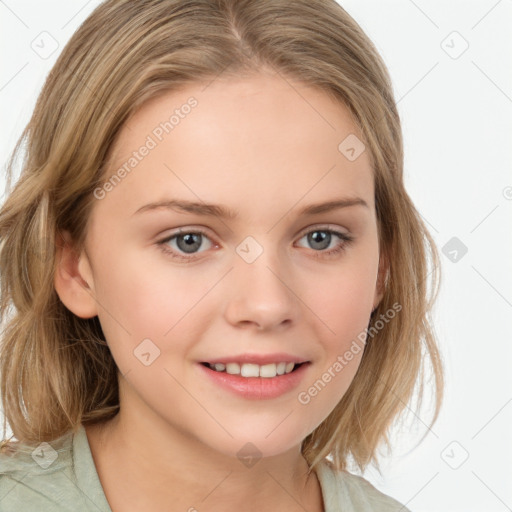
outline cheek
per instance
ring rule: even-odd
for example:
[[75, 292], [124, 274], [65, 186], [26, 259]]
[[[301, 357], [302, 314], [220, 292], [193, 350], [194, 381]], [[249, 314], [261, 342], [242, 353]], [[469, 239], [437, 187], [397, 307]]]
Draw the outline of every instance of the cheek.
[[98, 261], [103, 262], [95, 271], [95, 292], [99, 305], [99, 316], [103, 331], [118, 365], [123, 373], [134, 365], [134, 352], [143, 341], [149, 339], [155, 346], [145, 341], [151, 352], [160, 353], [154, 363], [163, 364], [167, 358], [170, 344], [174, 356], [184, 353], [192, 331], [201, 327], [198, 318], [205, 318], [204, 305], [209, 302], [204, 300], [217, 278], [202, 272], [198, 267], [193, 271], [175, 266], [171, 270], [162, 257], [163, 265], [155, 264], [154, 257], [151, 264], [144, 262], [139, 253], [129, 254], [125, 252], [122, 256], [110, 254], [104, 258], [98, 257]]
[[368, 274], [372, 275], [371, 268], [363, 265], [359, 268], [347, 267], [347, 272], [339, 272], [326, 281], [323, 291], [317, 288], [315, 294], [309, 293], [309, 304], [315, 304], [312, 309], [317, 317], [314, 323], [316, 330], [315, 336], [322, 346], [319, 363], [311, 379], [300, 389], [297, 397], [298, 407], [306, 411], [305, 424], [308, 431], [312, 431], [329, 415], [346, 393], [359, 367], [363, 353], [365, 337], [371, 311], [374, 287], [372, 278], [368, 278]]
[[364, 343], [373, 301], [377, 276], [378, 262], [376, 245], [374, 244], [359, 251], [355, 251], [348, 257], [340, 261], [340, 265], [317, 281], [317, 286], [308, 288], [306, 302], [316, 316], [315, 324], [317, 327], [316, 336], [322, 345], [323, 357], [314, 377], [298, 398], [298, 402], [316, 412], [312, 417], [325, 417], [329, 414], [346, 392], [358, 370], [364, 349]]
[[373, 303], [376, 286], [378, 259], [372, 257], [372, 253], [354, 253], [348, 258], [340, 260], [339, 266], [334, 267], [317, 279], [315, 285], [306, 288], [307, 298], [307, 303], [315, 315], [325, 323], [326, 330], [328, 339], [336, 340], [341, 346], [367, 326]]
[[98, 261], [104, 262], [97, 270], [95, 279], [97, 296], [109, 313], [125, 326], [128, 331], [136, 331], [144, 335], [144, 329], [151, 329], [151, 332], [161, 336], [198, 300], [205, 291], [205, 281], [195, 275], [191, 278], [191, 272], [175, 266], [171, 272], [168, 265], [160, 264], [160, 257], [155, 258], [152, 250], [153, 258], [144, 258], [140, 251], [125, 252], [121, 255], [105, 254], [104, 258], [98, 257]]

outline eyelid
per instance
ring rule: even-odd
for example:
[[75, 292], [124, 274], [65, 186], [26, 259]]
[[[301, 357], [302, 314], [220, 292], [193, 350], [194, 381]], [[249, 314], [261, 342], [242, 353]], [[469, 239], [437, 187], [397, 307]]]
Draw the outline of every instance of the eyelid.
[[[166, 241], [180, 234], [195, 233], [199, 233], [209, 238], [212, 243], [219, 245], [212, 236], [209, 229], [201, 226], [194, 226], [194, 225], [177, 228], [159, 241]], [[328, 230], [336, 232], [340, 232], [344, 235], [349, 236], [351, 235], [349, 231], [332, 224], [316, 224], [314, 223], [302, 229], [296, 237], [301, 238], [312, 231], [317, 230]]]
[[206, 238], [211, 242], [213, 246], [219, 246], [219, 244], [215, 241], [215, 237], [212, 236], [207, 228], [201, 227], [195, 227], [191, 226], [193, 227], [177, 228], [168, 234], [164, 237], [157, 240], [157, 243], [161, 244], [169, 241], [182, 234], [198, 234], [202, 235]]
[[[218, 248], [219, 244], [215, 241], [214, 237], [211, 237], [207, 229], [202, 227], [193, 227], [190, 226], [178, 228], [161, 240], [156, 242], [156, 245], [166, 254], [174, 259], [192, 263], [201, 259], [200, 253], [209, 251], [207, 250], [196, 253], [192, 253], [188, 255], [167, 247], [168, 242], [181, 234], [200, 234], [207, 238], [211, 243], [213, 247]], [[316, 231], [329, 231], [342, 241], [334, 248], [329, 250], [313, 251], [312, 256], [319, 259], [326, 259], [333, 257], [342, 252], [356, 239], [348, 232], [343, 232], [343, 228], [330, 224], [322, 225], [317, 225], [313, 224], [303, 229], [298, 236], [299, 240], [305, 236]]]
[[[193, 259], [198, 257], [193, 254], [188, 256], [178, 252], [168, 247], [166, 247], [167, 243], [181, 234], [200, 234], [209, 240], [213, 248], [219, 247], [219, 245], [209, 233], [208, 228], [200, 227], [187, 226], [183, 227], [177, 228], [166, 236], [157, 240], [156, 245], [167, 254], [176, 259], [192, 261]], [[205, 250], [200, 252], [206, 252]]]
[[302, 237], [312, 231], [319, 230], [317, 231], [326, 230], [337, 232], [339, 232], [344, 235], [350, 236], [350, 232], [348, 230], [344, 231], [345, 228], [342, 228], [336, 225], [330, 224], [313, 224], [300, 231], [298, 237]]

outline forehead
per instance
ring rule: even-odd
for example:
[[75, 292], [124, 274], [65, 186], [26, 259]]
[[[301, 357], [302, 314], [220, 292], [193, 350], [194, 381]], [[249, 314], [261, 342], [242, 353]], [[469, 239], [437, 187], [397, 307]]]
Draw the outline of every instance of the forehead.
[[127, 215], [146, 202], [176, 197], [222, 203], [253, 216], [272, 205], [291, 206], [300, 202], [302, 197], [308, 203], [336, 196], [362, 196], [373, 208], [373, 175], [366, 150], [352, 162], [340, 149], [340, 144], [349, 137], [362, 137], [347, 108], [320, 90], [277, 74], [262, 73], [242, 78], [216, 79], [209, 83], [196, 83], [149, 100], [131, 117], [122, 129], [112, 151], [111, 165], [105, 175], [106, 180], [122, 167], [126, 170], [122, 181], [114, 186], [105, 203], [125, 209]]

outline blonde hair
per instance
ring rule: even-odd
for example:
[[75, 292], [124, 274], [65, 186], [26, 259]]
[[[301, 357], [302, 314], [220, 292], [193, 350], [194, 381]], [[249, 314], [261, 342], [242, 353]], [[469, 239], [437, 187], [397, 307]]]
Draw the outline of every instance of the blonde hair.
[[[82, 249], [94, 192], [107, 167], [110, 149], [124, 123], [147, 100], [196, 82], [212, 80], [220, 75], [237, 76], [270, 67], [285, 76], [318, 88], [347, 107], [364, 137], [374, 174], [376, 208], [380, 248], [389, 265], [384, 296], [371, 318], [361, 364], [347, 392], [326, 419], [302, 441], [301, 450], [311, 468], [330, 454], [337, 468], [345, 469], [350, 456], [361, 469], [377, 459], [377, 449], [383, 441], [389, 446], [389, 428], [405, 409], [419, 383], [419, 403], [424, 392], [424, 362], [428, 360], [434, 381], [435, 402], [432, 423], [437, 419], [442, 397], [443, 370], [429, 314], [439, 288], [439, 263], [436, 247], [403, 185], [403, 146], [400, 121], [388, 72], [376, 49], [359, 25], [333, 0], [108, 0], [96, 8], [68, 42], [47, 78], [31, 118], [17, 144], [8, 167], [8, 191], [14, 165], [23, 143], [26, 147], [21, 176], [0, 211], [0, 320], [4, 326], [0, 349], [1, 399], [5, 418], [19, 442], [34, 443], [54, 440], [72, 429], [110, 419], [119, 411], [117, 371], [97, 317], [88, 320], [75, 316], [61, 302], [54, 288], [55, 252], [59, 231], [68, 230], [78, 252]], [[377, 329], [374, 324], [396, 304], [402, 305], [398, 320], [392, 320]]]

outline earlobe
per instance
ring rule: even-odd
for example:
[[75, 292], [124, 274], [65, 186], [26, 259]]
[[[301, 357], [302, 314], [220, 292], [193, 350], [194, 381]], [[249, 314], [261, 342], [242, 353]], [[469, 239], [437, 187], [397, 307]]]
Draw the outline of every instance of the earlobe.
[[70, 235], [66, 230], [57, 234], [56, 239], [56, 257], [54, 279], [54, 283], [55, 289], [60, 299], [67, 308], [78, 317], [83, 318], [91, 318], [97, 315], [97, 304], [94, 295], [94, 289], [91, 268], [84, 250], [79, 256], [73, 247], [73, 243]]

